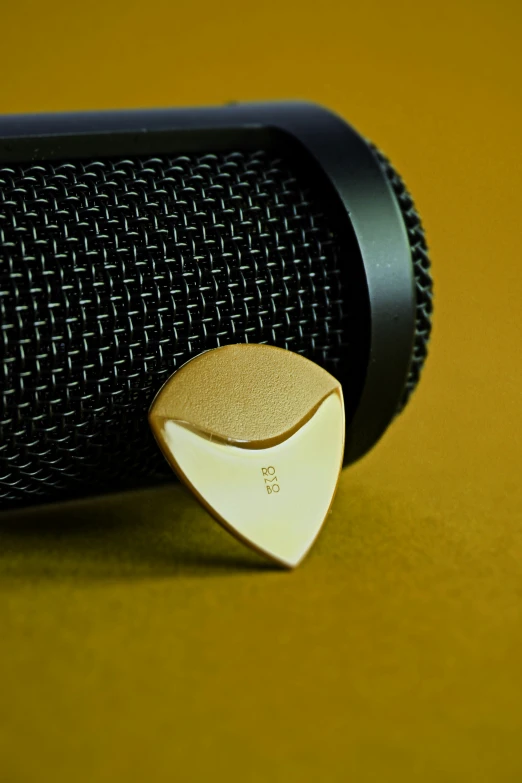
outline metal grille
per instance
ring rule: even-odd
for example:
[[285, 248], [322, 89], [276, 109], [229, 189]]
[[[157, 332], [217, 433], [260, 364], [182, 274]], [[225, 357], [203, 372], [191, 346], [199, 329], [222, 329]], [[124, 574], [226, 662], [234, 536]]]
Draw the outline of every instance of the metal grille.
[[418, 383], [422, 369], [427, 358], [428, 348], [432, 325], [433, 299], [433, 285], [430, 271], [431, 265], [423, 226], [410, 194], [403, 180], [385, 155], [375, 145], [370, 145], [374, 151], [381, 167], [388, 179], [396, 196], [408, 234], [412, 259], [415, 284], [416, 301], [414, 346], [407, 380], [397, 414], [403, 410]]
[[0, 169], [0, 299], [1, 315], [0, 504], [4, 506], [137, 484], [169, 473], [149, 430], [145, 414], [155, 393], [174, 370], [202, 350], [242, 341], [272, 343], [304, 354], [336, 375], [341, 357], [347, 359], [346, 325], [340, 269], [341, 242], [308, 188], [284, 162], [265, 152], [220, 154], [8, 165]]

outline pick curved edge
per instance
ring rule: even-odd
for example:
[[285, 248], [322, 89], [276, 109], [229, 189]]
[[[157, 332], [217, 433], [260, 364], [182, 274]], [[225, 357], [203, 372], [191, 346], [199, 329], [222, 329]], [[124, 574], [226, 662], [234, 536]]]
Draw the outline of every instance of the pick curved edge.
[[301, 355], [272, 345], [249, 343], [239, 343], [208, 350], [190, 359], [173, 373], [157, 392], [149, 410], [149, 420], [154, 429], [155, 420], [166, 419], [181, 422], [212, 439], [235, 443], [246, 448], [263, 448], [272, 443], [277, 443], [302, 426], [331, 392], [342, 387], [340, 382], [316, 363]]
[[154, 415], [153, 409], [149, 411], [149, 423], [157, 442], [161, 445], [161, 429], [166, 421], [172, 421], [211, 441], [246, 449], [267, 449], [278, 445], [290, 438], [310, 420], [328, 397], [335, 394], [339, 395], [344, 411], [344, 400], [341, 385], [322, 396], [316, 404], [310, 408], [303, 417], [285, 431], [280, 434], [270, 438], [246, 440], [241, 440], [230, 437], [225, 437], [221, 434], [211, 429], [205, 428], [185, 420], [163, 416]]

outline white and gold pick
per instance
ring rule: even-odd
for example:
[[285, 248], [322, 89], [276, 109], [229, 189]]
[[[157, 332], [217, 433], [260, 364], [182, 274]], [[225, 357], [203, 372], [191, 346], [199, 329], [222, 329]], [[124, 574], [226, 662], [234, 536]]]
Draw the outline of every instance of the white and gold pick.
[[207, 351], [190, 360], [172, 375], [157, 394], [149, 411], [149, 422], [155, 437], [169, 464], [209, 512], [236, 537], [284, 566], [295, 567], [306, 555], [320, 531], [333, 501], [343, 460], [345, 427], [343, 395], [340, 383], [330, 374], [313, 362], [296, 353], [264, 344], [236, 344]]

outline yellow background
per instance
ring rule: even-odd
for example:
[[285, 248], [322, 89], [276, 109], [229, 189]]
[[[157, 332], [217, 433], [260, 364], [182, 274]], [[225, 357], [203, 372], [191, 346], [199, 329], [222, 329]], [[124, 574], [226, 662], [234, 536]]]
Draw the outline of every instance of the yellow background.
[[405, 412], [370, 456], [343, 474], [333, 512], [314, 550], [295, 574], [270, 570], [219, 529], [179, 485], [4, 518], [0, 522], [0, 765], [2, 782], [226, 781], [231, 783], [441, 781], [502, 783], [522, 780], [522, 659], [521, 400], [522, 8], [519, 2], [403, 2], [226, 1], [41, 3], [1, 0], [1, 112], [219, 103], [233, 99], [306, 98], [331, 106], [382, 147], [403, 174], [423, 216], [432, 253], [436, 291], [436, 315], [431, 354], [420, 388]]

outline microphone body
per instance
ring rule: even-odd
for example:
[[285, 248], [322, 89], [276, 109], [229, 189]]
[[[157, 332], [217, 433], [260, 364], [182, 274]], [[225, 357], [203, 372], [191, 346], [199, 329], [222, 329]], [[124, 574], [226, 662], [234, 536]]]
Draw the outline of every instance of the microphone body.
[[169, 109], [0, 116], [0, 509], [164, 481], [170, 474], [148, 428], [147, 411], [157, 391], [173, 371], [202, 351], [239, 342], [266, 343], [293, 350], [316, 362], [341, 381], [346, 409], [346, 465], [367, 453], [409, 399], [424, 363], [431, 324], [432, 290], [424, 231], [404, 183], [381, 153], [336, 115], [310, 103], [235, 104], [211, 109]]

